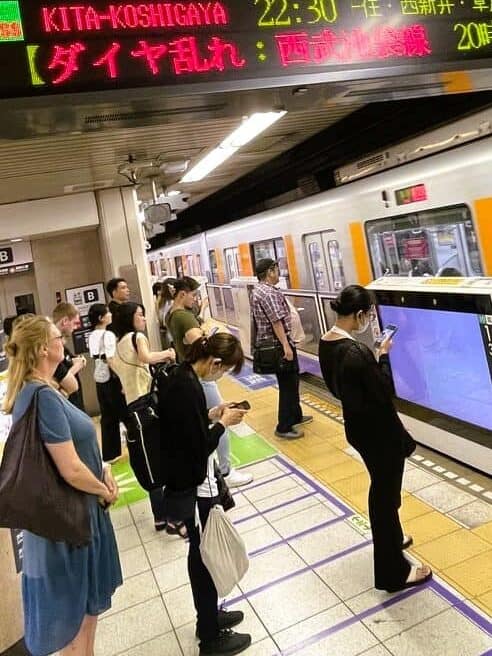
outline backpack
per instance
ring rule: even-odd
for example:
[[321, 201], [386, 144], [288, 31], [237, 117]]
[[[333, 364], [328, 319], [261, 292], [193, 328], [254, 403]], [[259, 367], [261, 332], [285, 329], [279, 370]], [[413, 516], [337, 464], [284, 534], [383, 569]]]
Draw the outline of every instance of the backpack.
[[[165, 363], [151, 367], [152, 379], [149, 392], [128, 405], [128, 414], [126, 419], [127, 435], [126, 439], [131, 467], [141, 487], [148, 491], [163, 486], [163, 475], [161, 442], [163, 438], [162, 427], [158, 413], [159, 402], [164, 398], [171, 383], [173, 374], [178, 365]], [[132, 335], [132, 342], [136, 349], [136, 335]]]

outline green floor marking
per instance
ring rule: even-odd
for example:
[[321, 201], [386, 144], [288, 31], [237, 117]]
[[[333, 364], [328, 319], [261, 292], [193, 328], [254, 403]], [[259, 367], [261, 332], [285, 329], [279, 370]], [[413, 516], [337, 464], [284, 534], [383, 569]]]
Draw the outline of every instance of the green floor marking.
[[259, 435], [256, 433], [243, 437], [236, 436], [232, 430], [230, 431], [231, 439], [231, 459], [235, 467], [249, 464], [263, 460], [272, 456], [279, 452]]
[[[230, 430], [231, 458], [232, 462], [235, 467], [249, 464], [260, 461], [275, 455], [278, 451], [259, 435], [257, 433], [253, 433], [247, 436], [237, 436]], [[129, 461], [125, 458], [112, 465], [112, 471], [119, 487], [120, 495], [116, 504], [112, 508], [117, 508], [132, 504], [148, 497], [148, 493], [141, 487], [135, 477], [130, 465]]]

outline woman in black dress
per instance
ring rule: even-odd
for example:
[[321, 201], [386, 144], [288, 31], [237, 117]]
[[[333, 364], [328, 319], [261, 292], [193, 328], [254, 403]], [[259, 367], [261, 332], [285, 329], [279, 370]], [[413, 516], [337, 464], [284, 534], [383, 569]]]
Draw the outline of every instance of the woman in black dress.
[[355, 340], [351, 333], [362, 333], [367, 329], [373, 312], [373, 299], [366, 289], [356, 284], [345, 288], [330, 305], [337, 314], [336, 324], [320, 339], [319, 352], [320, 364], [325, 383], [333, 395], [341, 400], [347, 440], [360, 454], [368, 470], [371, 481], [368, 501], [374, 549], [375, 588], [392, 592], [408, 587], [421, 584], [431, 578], [432, 572], [428, 566], [412, 566], [402, 553], [412, 542], [411, 538], [404, 538], [397, 509], [401, 506], [401, 489], [404, 461], [415, 449], [415, 443], [404, 427], [397, 414], [392, 401], [393, 389], [388, 354], [392, 344], [390, 339], [385, 340], [375, 354], [365, 345]]

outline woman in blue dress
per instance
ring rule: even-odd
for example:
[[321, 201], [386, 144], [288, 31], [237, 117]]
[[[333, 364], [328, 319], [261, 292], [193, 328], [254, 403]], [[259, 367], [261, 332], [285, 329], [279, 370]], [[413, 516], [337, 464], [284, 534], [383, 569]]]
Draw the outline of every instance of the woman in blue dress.
[[118, 490], [109, 468], [103, 467], [94, 426], [90, 418], [70, 403], [51, 386], [54, 372], [63, 357], [63, 338], [56, 326], [48, 318], [33, 316], [16, 325], [6, 348], [9, 359], [8, 386], [3, 409], [12, 413], [14, 422], [18, 421], [27, 410], [36, 388], [42, 386], [38, 398], [38, 422], [39, 434], [62, 477], [71, 485], [87, 494], [91, 524], [92, 538], [88, 546], [75, 548], [63, 542], [53, 542], [24, 530], [22, 587], [24, 607], [26, 645], [33, 656], [45, 656], [57, 651], [64, 656], [93, 656], [96, 627], [98, 615], [109, 609], [114, 591], [122, 582], [120, 563], [114, 534], [109, 514], [104, 508], [117, 501]]

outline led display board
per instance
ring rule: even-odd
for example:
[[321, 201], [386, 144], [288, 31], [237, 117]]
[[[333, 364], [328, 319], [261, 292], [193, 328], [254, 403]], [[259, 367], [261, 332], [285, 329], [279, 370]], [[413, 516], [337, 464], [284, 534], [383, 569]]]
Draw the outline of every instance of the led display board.
[[306, 81], [318, 79], [311, 74], [328, 73], [331, 80], [342, 80], [359, 68], [366, 72], [361, 76], [397, 74], [403, 65], [408, 70], [438, 70], [439, 65], [456, 63], [460, 70], [477, 65], [490, 56], [492, 44], [492, 6], [490, 0], [236, 0], [161, 2], [94, 0], [44, 2], [33, 0], [0, 0], [0, 97], [10, 97], [145, 86], [179, 86], [189, 83], [206, 83], [215, 90], [226, 89], [239, 82], [246, 86], [273, 84], [273, 80], [301, 74]]

